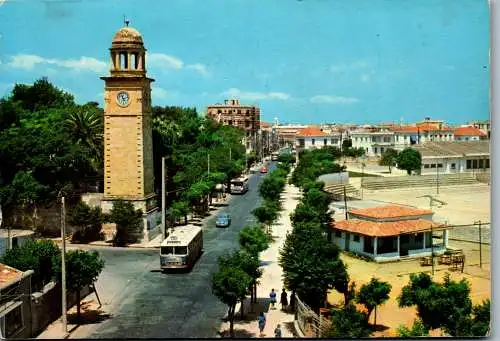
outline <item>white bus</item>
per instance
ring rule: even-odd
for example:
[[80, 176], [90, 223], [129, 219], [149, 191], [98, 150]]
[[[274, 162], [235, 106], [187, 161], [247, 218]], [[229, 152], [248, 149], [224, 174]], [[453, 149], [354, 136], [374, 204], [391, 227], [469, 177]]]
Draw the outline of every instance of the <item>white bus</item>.
[[277, 161], [279, 158], [279, 154], [280, 156], [279, 152], [273, 152], [271, 155], [271, 161]]
[[249, 178], [246, 176], [231, 180], [231, 184], [230, 193], [233, 194], [242, 194], [247, 192], [249, 188], [248, 183]]
[[192, 268], [194, 264], [201, 254], [203, 247], [203, 233], [201, 227], [190, 225], [185, 226], [179, 226], [174, 228], [172, 233], [161, 243], [160, 250], [160, 265], [162, 270], [183, 268], [184, 269], [188, 269]]

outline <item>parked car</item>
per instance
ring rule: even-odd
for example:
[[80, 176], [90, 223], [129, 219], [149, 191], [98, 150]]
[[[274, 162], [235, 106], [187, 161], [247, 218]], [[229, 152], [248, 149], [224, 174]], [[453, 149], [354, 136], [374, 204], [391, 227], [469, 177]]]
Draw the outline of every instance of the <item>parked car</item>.
[[218, 214], [216, 218], [216, 227], [229, 227], [229, 226], [231, 223], [231, 218], [229, 214], [225, 213], [220, 213], [222, 214]]
[[267, 167], [266, 166], [263, 166], [262, 168], [261, 166], [260, 173], [267, 173], [268, 171]]

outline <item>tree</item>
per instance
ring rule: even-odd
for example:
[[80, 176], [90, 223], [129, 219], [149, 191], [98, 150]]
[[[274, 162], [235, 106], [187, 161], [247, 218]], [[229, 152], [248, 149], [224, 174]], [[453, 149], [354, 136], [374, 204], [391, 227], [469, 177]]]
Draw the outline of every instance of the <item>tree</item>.
[[344, 139], [342, 142], [342, 151], [344, 152], [350, 148], [352, 147], [352, 139], [348, 138], [349, 139]]
[[285, 287], [293, 292], [293, 294], [298, 293], [302, 300], [317, 312], [324, 304], [328, 290], [333, 289], [344, 283], [347, 277], [347, 273], [345, 265], [339, 257], [339, 249], [334, 245], [328, 242], [324, 236], [319, 224], [315, 223], [300, 223], [295, 225], [292, 232], [286, 238], [284, 246], [280, 251], [279, 259], [278, 261], [283, 270]]
[[219, 270], [212, 275], [212, 293], [221, 301], [228, 306], [228, 318], [230, 325], [230, 336], [234, 339], [234, 325], [235, 307], [237, 303], [247, 292], [252, 282], [252, 278], [240, 268], [231, 266], [229, 261], [225, 260], [229, 257], [219, 257]]
[[361, 287], [356, 297], [357, 301], [365, 306], [367, 310], [367, 319], [368, 321], [372, 311], [375, 310], [374, 319], [374, 326], [376, 326], [377, 317], [376, 310], [378, 306], [386, 302], [389, 298], [389, 294], [392, 287], [389, 283], [381, 281], [376, 278], [372, 278], [370, 282], [362, 286]]
[[429, 330], [425, 328], [425, 327], [421, 320], [420, 319], [416, 319], [413, 323], [411, 329], [407, 328], [406, 326], [400, 325], [397, 329], [398, 335], [401, 337], [407, 338], [424, 337], [428, 337], [429, 335]]
[[409, 176], [413, 170], [420, 170], [422, 165], [422, 160], [420, 152], [412, 148], [406, 148], [398, 154], [397, 159], [397, 166], [399, 169], [406, 170]]
[[189, 212], [189, 206], [188, 202], [184, 201], [174, 201], [170, 209], [170, 215], [171, 217], [174, 221], [175, 222], [182, 217], [184, 217], [184, 224], [187, 224], [187, 216]]
[[332, 310], [332, 314], [331, 319], [332, 323], [330, 329], [324, 337], [327, 338], [362, 338], [370, 336], [371, 332], [367, 321], [365, 315], [357, 310], [354, 304], [350, 303], [341, 309]]
[[[77, 308], [77, 318], [80, 319], [81, 296], [81, 291], [85, 286], [89, 286], [94, 284], [104, 267], [105, 262], [96, 251], [71, 250], [66, 253], [66, 276], [68, 289], [76, 294]], [[61, 260], [59, 255], [54, 263], [54, 272], [56, 272], [60, 279], [61, 273]]]
[[472, 303], [470, 297], [470, 289], [469, 284], [466, 279], [462, 279], [460, 282], [452, 281], [447, 273], [442, 284], [434, 282], [428, 274], [424, 273], [419, 274], [411, 274], [409, 283], [403, 288], [401, 294], [398, 298], [398, 302], [400, 307], [416, 306], [418, 316], [422, 321], [426, 329], [442, 328], [447, 333], [452, 336], [470, 336], [472, 324], [471, 316], [472, 310]]
[[21, 246], [15, 247], [7, 251], [0, 261], [2, 263], [22, 271], [33, 270], [34, 272], [32, 282], [34, 291], [40, 289], [52, 279], [54, 274], [53, 259], [60, 254], [60, 250], [56, 244], [51, 239], [42, 239], [38, 240], [28, 240]]
[[83, 202], [79, 202], [74, 208], [71, 213], [69, 222], [70, 224], [79, 228], [73, 235], [73, 241], [87, 242], [102, 239], [103, 235], [101, 231], [102, 227], [102, 216], [100, 207], [91, 208], [87, 204]]
[[134, 243], [138, 241], [142, 233], [142, 216], [143, 214], [141, 210], [136, 210], [131, 202], [129, 202], [122, 200], [113, 201], [113, 207], [109, 215], [106, 220], [107, 220], [116, 224], [116, 234], [114, 240], [114, 244], [118, 246], [124, 246], [130, 243]]
[[491, 312], [490, 303], [490, 299], [487, 299], [480, 304], [473, 307], [472, 314], [473, 316], [472, 321], [471, 334], [474, 336], [486, 336], [490, 328], [490, 316]]
[[264, 203], [264, 205], [258, 207], [253, 210], [252, 213], [257, 219], [260, 223], [264, 225], [265, 225], [267, 229], [274, 221], [278, 217], [278, 213], [276, 209], [276, 207], [274, 207], [268, 203], [268, 204]]
[[379, 165], [384, 166], [388, 166], [389, 168], [389, 172], [392, 173], [392, 167], [396, 166], [397, 164], [398, 151], [394, 149], [390, 148], [388, 148], [382, 155], [381, 159], [379, 161]]
[[252, 254], [258, 254], [265, 250], [269, 247], [269, 236], [264, 233], [261, 227], [257, 225], [244, 227], [239, 233], [239, 243], [242, 248]]
[[262, 198], [266, 200], [279, 200], [283, 189], [286, 183], [285, 179], [280, 177], [272, 176], [268, 176], [264, 178], [259, 186], [259, 193]]

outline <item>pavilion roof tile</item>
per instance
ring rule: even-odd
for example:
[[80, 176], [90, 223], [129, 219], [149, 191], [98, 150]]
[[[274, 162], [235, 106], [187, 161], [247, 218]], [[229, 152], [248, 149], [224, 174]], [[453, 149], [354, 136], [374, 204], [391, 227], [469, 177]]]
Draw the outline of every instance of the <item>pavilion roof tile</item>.
[[436, 228], [445, 226], [443, 225], [432, 221], [424, 220], [406, 220], [386, 222], [378, 222], [355, 219], [348, 220], [344, 220], [330, 223], [332, 228], [360, 234], [375, 237], [383, 237], [394, 236], [405, 233], [419, 232], [431, 229], [431, 227]]
[[433, 214], [432, 210], [423, 209], [415, 208], [407, 206], [399, 205], [386, 205], [380, 206], [367, 208], [355, 209], [349, 211], [349, 213], [359, 216], [379, 219], [390, 218], [405, 217], [426, 215]]

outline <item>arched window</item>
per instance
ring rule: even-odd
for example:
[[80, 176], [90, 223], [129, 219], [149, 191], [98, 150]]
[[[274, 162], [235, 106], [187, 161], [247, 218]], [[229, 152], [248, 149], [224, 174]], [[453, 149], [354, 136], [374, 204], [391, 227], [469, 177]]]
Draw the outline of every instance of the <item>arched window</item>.
[[135, 52], [131, 54], [131, 68], [135, 70], [139, 69], [139, 61], [138, 54], [139, 53]]

